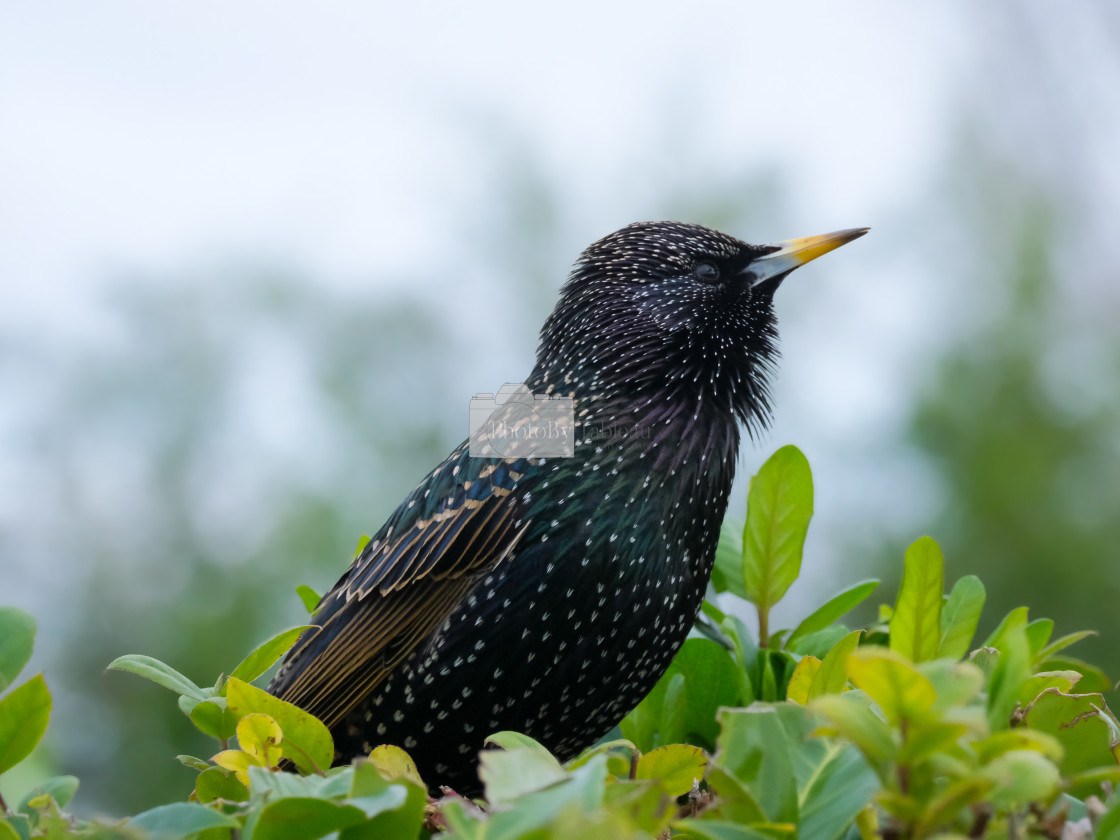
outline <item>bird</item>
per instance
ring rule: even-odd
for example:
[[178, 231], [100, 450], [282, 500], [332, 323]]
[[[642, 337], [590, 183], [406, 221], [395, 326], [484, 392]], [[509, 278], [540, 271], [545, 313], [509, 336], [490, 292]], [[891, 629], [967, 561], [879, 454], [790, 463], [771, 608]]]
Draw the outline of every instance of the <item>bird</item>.
[[532, 426], [555, 403], [570, 420], [557, 434], [566, 448], [497, 435], [480, 449], [470, 437], [422, 479], [371, 538], [317, 608], [312, 623], [288, 654], [267, 690], [320, 718], [332, 732], [338, 764], [366, 754], [383, 743], [408, 751], [429, 787], [475, 796], [481, 789], [476, 767], [488, 735], [507, 729], [525, 733], [566, 761], [603, 737], [652, 690], [689, 634], [706, 593], [743, 433], [755, 438], [772, 419], [770, 385], [778, 356], [774, 293], [792, 270], [867, 233], [862, 227], [767, 245], [753, 245], [703, 226], [679, 222], [643, 222], [629, 225], [591, 244], [578, 258], [541, 330], [535, 366], [520, 387], [532, 401], [509, 400], [521, 413], [493, 414]]

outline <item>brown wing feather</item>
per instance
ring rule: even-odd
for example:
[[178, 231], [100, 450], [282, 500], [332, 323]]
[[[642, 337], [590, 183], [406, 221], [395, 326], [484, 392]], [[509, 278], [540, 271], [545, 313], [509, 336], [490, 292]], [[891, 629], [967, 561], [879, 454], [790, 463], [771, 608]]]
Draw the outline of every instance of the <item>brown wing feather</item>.
[[[324, 598], [316, 615], [320, 627], [303, 635], [269, 688], [273, 694], [314, 714], [329, 727], [334, 728], [425, 639], [433, 633], [480, 578], [509, 556], [529, 524], [523, 521], [519, 496], [510, 494], [511, 487], [492, 485], [475, 498], [452, 497], [432, 515], [415, 521], [392, 538], [392, 525], [400, 525], [400, 510], [383, 529], [388, 537], [370, 543], [348, 572]], [[470, 492], [470, 483], [459, 491]]]

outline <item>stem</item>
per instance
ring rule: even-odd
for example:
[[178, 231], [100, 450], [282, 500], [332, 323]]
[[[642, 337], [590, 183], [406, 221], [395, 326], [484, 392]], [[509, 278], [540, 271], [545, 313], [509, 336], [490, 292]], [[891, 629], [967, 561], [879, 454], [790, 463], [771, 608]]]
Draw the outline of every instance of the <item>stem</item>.
[[757, 609], [758, 610], [759, 632], [759, 646], [760, 650], [764, 650], [768, 647], [769, 635], [768, 622], [769, 624], [769, 607], [765, 607], [760, 604]]
[[0, 813], [6, 814], [10, 813], [10, 812], [2, 795], [0, 795]]

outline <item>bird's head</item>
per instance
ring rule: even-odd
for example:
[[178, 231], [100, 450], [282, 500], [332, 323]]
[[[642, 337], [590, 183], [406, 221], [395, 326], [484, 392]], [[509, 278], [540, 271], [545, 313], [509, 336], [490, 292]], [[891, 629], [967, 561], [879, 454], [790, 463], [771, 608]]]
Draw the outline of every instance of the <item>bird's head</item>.
[[538, 382], [597, 399], [708, 401], [737, 417], [750, 428], [769, 418], [768, 377], [777, 353], [773, 293], [787, 275], [799, 266], [864, 234], [866, 227], [770, 245], [752, 245], [706, 227], [674, 222], [634, 223], [592, 244], [581, 255], [541, 333], [537, 372]]

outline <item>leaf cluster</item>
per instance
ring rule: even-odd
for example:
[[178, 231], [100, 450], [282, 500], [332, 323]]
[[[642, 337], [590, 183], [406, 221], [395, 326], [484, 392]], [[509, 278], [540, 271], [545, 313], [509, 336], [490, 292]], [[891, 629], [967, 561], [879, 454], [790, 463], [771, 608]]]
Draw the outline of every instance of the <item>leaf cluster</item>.
[[[213, 757], [178, 756], [196, 775], [188, 800], [159, 806], [117, 823], [77, 819], [64, 812], [79, 783], [73, 776], [49, 778], [14, 807], [1, 801], [0, 840], [87, 837], [273, 840], [277, 838], [445, 838], [459, 840], [547, 840], [551, 838], [691, 838], [701, 840], [1005, 837], [1120, 837], [1120, 724], [1103, 700], [1110, 683], [1100, 669], [1067, 655], [1084, 632], [1053, 638], [1054, 623], [1013, 609], [984, 641], [974, 643], [987, 593], [978, 578], [966, 575], [945, 592], [943, 555], [934, 540], [923, 536], [906, 550], [900, 591], [869, 626], [849, 628], [840, 620], [877, 590], [878, 581], [862, 581], [842, 590], [792, 628], [770, 631], [770, 612], [797, 579], [813, 506], [812, 476], [803, 454], [786, 446], [772, 456], [751, 481], [745, 524], [724, 524], [710, 592], [694, 632], [657, 685], [605, 740], [564, 765], [533, 739], [517, 732], [495, 732], [478, 760], [485, 796], [472, 802], [448, 790], [435, 799], [406, 752], [386, 744], [347, 766], [331, 767], [335, 752], [329, 730], [312, 716], [252, 685], [293, 645], [305, 627], [295, 627], [270, 638], [207, 688], [150, 656], [123, 655], [108, 667], [145, 677], [178, 694], [178, 707], [194, 726], [217, 742]], [[40, 674], [0, 698], [0, 774], [26, 758], [46, 730], [51, 697]], [[35, 628], [32, 618], [12, 607], [0, 610], [0, 692], [13, 684], [30, 657]], [[319, 596], [302, 586], [299, 596], [312, 615]], [[754, 609], [758, 634], [740, 617]]]

